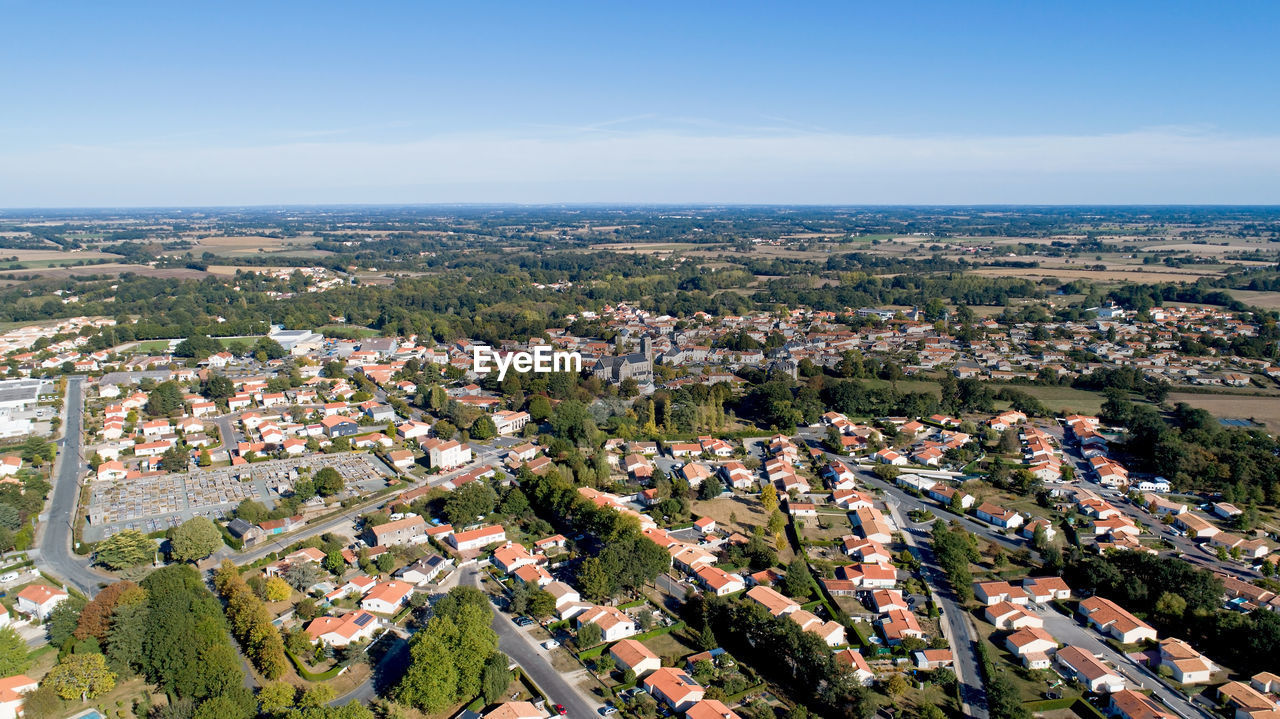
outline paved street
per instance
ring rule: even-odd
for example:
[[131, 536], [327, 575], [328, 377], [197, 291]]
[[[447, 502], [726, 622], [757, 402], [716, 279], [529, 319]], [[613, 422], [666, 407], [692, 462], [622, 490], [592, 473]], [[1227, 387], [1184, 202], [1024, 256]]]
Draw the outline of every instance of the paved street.
[[[569, 683], [552, 665], [544, 650], [539, 646], [506, 615], [495, 608], [492, 626], [499, 636], [500, 649], [521, 666], [528, 675], [549, 697], [553, 704], [558, 703], [565, 706], [568, 717], [575, 719], [599, 715], [599, 710], [603, 705]], [[462, 570], [467, 575], [461, 580], [479, 588], [479, 571], [472, 565]]]
[[925, 539], [929, 530], [917, 528], [900, 514], [896, 495], [886, 502], [896, 524], [902, 530], [905, 541], [922, 564], [922, 571], [942, 614], [942, 630], [953, 652], [955, 673], [960, 684], [961, 709], [966, 717], [985, 719], [988, 715], [986, 692], [976, 651], [978, 638], [967, 614], [948, 585], [944, 574], [937, 563], [931, 542], [927, 540], [917, 543], [917, 539]]
[[64, 404], [65, 411], [64, 438], [58, 442], [59, 450], [53, 473], [53, 492], [44, 523], [44, 531], [39, 539], [38, 566], [53, 576], [61, 578], [89, 597], [95, 596], [100, 584], [113, 581], [112, 577], [93, 568], [89, 558], [76, 555], [71, 548], [73, 522], [78, 498], [79, 478], [88, 469], [82, 454], [82, 431], [84, 408], [83, 377], [69, 377], [67, 383], [67, 392]]
[[1150, 690], [1169, 708], [1184, 719], [1215, 719], [1210, 715], [1193, 705], [1181, 694], [1171, 689], [1146, 667], [1137, 664], [1111, 647], [1094, 631], [1050, 607], [1039, 609], [1039, 614], [1044, 620], [1046, 630], [1063, 644], [1077, 647], [1101, 657], [1118, 671], [1130, 683], [1130, 688]]

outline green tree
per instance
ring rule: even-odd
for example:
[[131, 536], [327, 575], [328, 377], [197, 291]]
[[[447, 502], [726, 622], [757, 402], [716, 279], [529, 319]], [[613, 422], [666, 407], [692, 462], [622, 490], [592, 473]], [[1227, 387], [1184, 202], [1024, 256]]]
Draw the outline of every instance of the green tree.
[[579, 625], [576, 635], [576, 643], [580, 649], [586, 649], [600, 644], [603, 638], [601, 629], [598, 624], [590, 623]]
[[156, 547], [155, 542], [138, 530], [125, 529], [100, 542], [96, 547], [95, 556], [96, 562], [113, 570], [119, 570], [141, 565], [153, 561]]
[[51, 611], [46, 620], [46, 628], [51, 644], [57, 647], [64, 647], [73, 636], [79, 623], [80, 615], [86, 604], [85, 600], [78, 596], [70, 596], [59, 604]]
[[31, 665], [25, 641], [12, 627], [7, 626], [0, 629], [0, 676], [8, 677], [25, 672]]
[[169, 537], [170, 549], [170, 556], [175, 562], [196, 562], [209, 556], [223, 544], [221, 532], [211, 520], [205, 517], [193, 517], [172, 530]]
[[278, 681], [263, 685], [259, 691], [258, 696], [260, 707], [260, 712], [264, 715], [270, 717], [278, 717], [286, 714], [289, 710], [294, 708], [295, 704], [297, 691], [293, 685], [283, 681]]
[[343, 490], [345, 483], [341, 474], [334, 467], [324, 467], [316, 473], [313, 481], [316, 493], [323, 497], [327, 497], [335, 495], [339, 493]]
[[152, 417], [169, 416], [182, 408], [184, 395], [182, 388], [177, 382], [167, 381], [158, 385], [149, 394], [145, 409]]
[[497, 503], [497, 496], [493, 489], [484, 481], [473, 481], [466, 484], [449, 494], [443, 510], [447, 519], [456, 526], [464, 526], [475, 521], [479, 517], [485, 516], [493, 512]]
[[599, 557], [588, 557], [581, 562], [578, 571], [578, 583], [582, 591], [582, 596], [593, 602], [603, 601], [611, 595], [611, 584]]
[[500, 652], [494, 652], [486, 660], [483, 667], [481, 685], [481, 695], [487, 704], [496, 702], [505, 695], [506, 689], [512, 680], [512, 674], [508, 668], [510, 660], [506, 655]]
[[796, 557], [788, 566], [782, 585], [785, 595], [799, 599], [808, 599], [813, 589], [813, 578], [806, 562], [800, 557]]
[[532, 421], [536, 423], [541, 423], [550, 417], [552, 409], [548, 397], [541, 395], [536, 395], [530, 399], [527, 410], [529, 413]]
[[469, 433], [472, 439], [479, 441], [487, 440], [497, 436], [497, 429], [495, 424], [491, 418], [487, 415], [482, 415], [474, 421], [469, 430]]
[[44, 679], [62, 699], [86, 701], [111, 691], [115, 685], [116, 675], [107, 668], [104, 655], [96, 653], [69, 655], [60, 663], [54, 667]]

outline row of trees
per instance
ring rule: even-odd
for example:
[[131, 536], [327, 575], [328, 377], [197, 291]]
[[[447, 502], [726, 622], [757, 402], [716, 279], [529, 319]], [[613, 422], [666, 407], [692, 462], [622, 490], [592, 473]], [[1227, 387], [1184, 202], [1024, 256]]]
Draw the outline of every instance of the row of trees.
[[[282, 638], [263, 602], [244, 580], [235, 564], [228, 558], [214, 574], [215, 585], [225, 604], [225, 612], [233, 634], [239, 642], [245, 654], [261, 674], [268, 679], [276, 679], [287, 670], [287, 662]], [[275, 588], [268, 579], [266, 588], [269, 598], [274, 590], [277, 597], [282, 589], [283, 595], [278, 599], [287, 599], [290, 593], [290, 587], [282, 581], [272, 577], [279, 583]]]
[[939, 565], [946, 574], [954, 592], [961, 602], [967, 602], [973, 598], [972, 577], [969, 565], [980, 558], [975, 538], [958, 524], [951, 525], [942, 521], [936, 521], [932, 529], [933, 548]]
[[412, 638], [410, 644], [411, 664], [393, 693], [397, 700], [428, 713], [439, 712], [462, 701], [481, 695], [490, 702], [502, 696], [511, 679], [507, 657], [498, 650], [498, 637], [491, 627], [492, 611], [487, 598], [481, 591], [472, 587], [456, 587], [434, 605], [432, 618]]
[[797, 688], [797, 699], [803, 698], [820, 716], [847, 719], [869, 719], [878, 709], [877, 702], [869, 689], [860, 685], [845, 668], [836, 662], [831, 651], [815, 634], [803, 631], [797, 623], [785, 617], [775, 617], [756, 603], [732, 601], [699, 593], [686, 603], [686, 615], [694, 631], [711, 632], [714, 642], [737, 657], [753, 657], [752, 666], [776, 686]]
[[540, 477], [522, 466], [517, 475], [517, 481], [533, 507], [542, 515], [572, 534], [581, 532], [587, 536], [580, 546], [590, 550], [590, 555], [580, 563], [577, 576], [579, 592], [592, 601], [600, 601], [624, 591], [633, 592], [666, 571], [671, 564], [667, 552], [642, 534], [637, 519], [623, 515], [612, 508], [600, 507], [581, 495], [574, 485], [553, 469]]

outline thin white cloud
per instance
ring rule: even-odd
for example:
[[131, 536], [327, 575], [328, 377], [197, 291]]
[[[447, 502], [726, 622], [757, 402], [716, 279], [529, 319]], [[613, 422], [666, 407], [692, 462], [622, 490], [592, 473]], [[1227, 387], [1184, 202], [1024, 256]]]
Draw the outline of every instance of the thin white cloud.
[[674, 131], [601, 132], [604, 122], [585, 131], [439, 135], [408, 142], [304, 141], [258, 146], [205, 146], [170, 140], [121, 146], [65, 146], [0, 154], [0, 203], [6, 206], [179, 205], [306, 203], [559, 202], [688, 202], [900, 204], [927, 203], [1280, 203], [1280, 136], [1236, 136], [1184, 128], [1160, 128], [1101, 135], [957, 136], [856, 135], [799, 131], [692, 133]]

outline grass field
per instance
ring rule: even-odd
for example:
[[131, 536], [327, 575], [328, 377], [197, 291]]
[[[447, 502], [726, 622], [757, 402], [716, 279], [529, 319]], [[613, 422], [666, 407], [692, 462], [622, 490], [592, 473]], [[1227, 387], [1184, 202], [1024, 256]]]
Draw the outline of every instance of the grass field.
[[[1010, 388], [1024, 392], [1038, 399], [1050, 409], [1056, 412], [1062, 413], [1069, 410], [1079, 413], [1095, 415], [1099, 412], [1104, 398], [1100, 393], [1068, 387], [1028, 385], [1009, 385]], [[993, 390], [1000, 387], [993, 384]]]
[[1184, 402], [1191, 406], [1207, 410], [1216, 417], [1248, 419], [1264, 424], [1273, 432], [1280, 431], [1280, 398], [1215, 394], [1178, 393], [1174, 392], [1167, 397], [1170, 403]]
[[[753, 526], [762, 526], [768, 521], [757, 500], [738, 496], [722, 497], [711, 500], [695, 500], [692, 505], [693, 515], [700, 517], [712, 517], [720, 528], [741, 532], [749, 536]], [[731, 522], [731, 517], [736, 517], [737, 523]]]
[[242, 236], [215, 236], [199, 238], [193, 251], [197, 255], [207, 251], [216, 255], [229, 256], [255, 255], [260, 253], [279, 254], [292, 256], [313, 257], [323, 256], [329, 253], [314, 249], [315, 238], [307, 236], [288, 238], [279, 238], [251, 235]]
[[1245, 290], [1228, 290], [1229, 294], [1244, 303], [1266, 309], [1280, 309], [1280, 292], [1249, 291]]

